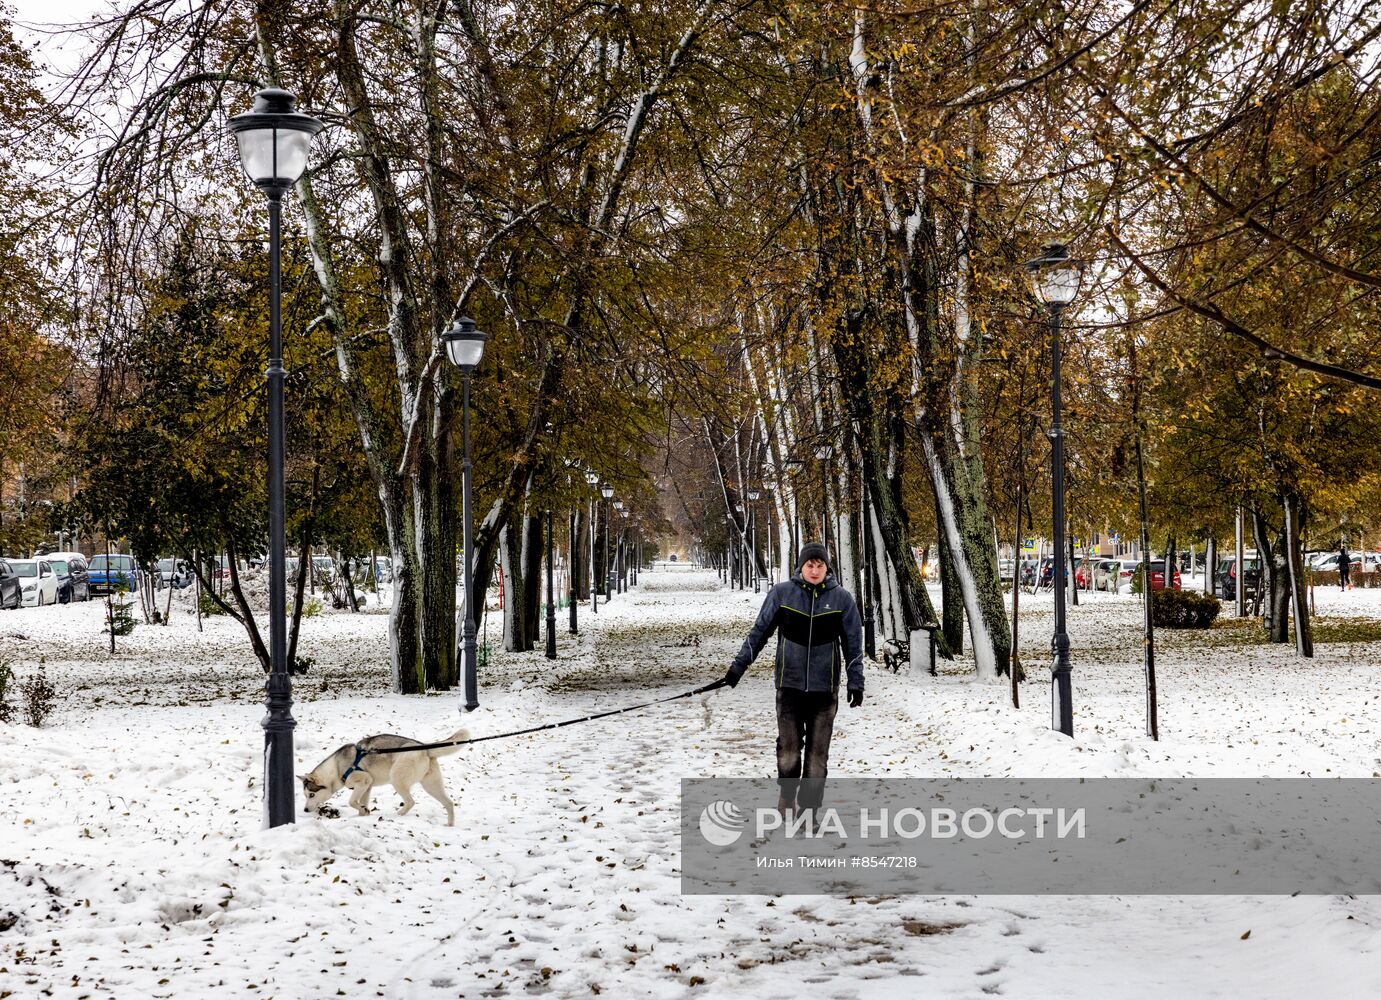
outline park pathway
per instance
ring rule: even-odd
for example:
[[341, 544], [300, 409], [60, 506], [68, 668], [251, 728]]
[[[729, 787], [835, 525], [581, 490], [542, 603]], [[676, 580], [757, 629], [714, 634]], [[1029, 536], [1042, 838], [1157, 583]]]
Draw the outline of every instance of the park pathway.
[[[413, 980], [400, 996], [503, 996], [515, 993], [677, 997], [698, 986], [715, 996], [799, 997], [804, 983], [813, 996], [846, 998], [908, 996], [915, 976], [927, 976], [927, 995], [947, 980], [955, 995], [1002, 995], [1005, 960], [1025, 921], [1008, 910], [955, 899], [681, 896], [679, 890], [679, 783], [683, 777], [752, 777], [775, 774], [775, 718], [769, 647], [737, 688], [712, 693], [707, 709], [698, 698], [529, 737], [484, 753], [485, 784], [512, 791], [502, 815], [466, 816], [467, 824], [496, 831], [481, 848], [487, 893], [475, 923], [418, 953]], [[598, 616], [583, 614], [581, 648], [520, 689], [561, 717], [667, 696], [722, 676], [756, 614], [764, 595], [724, 588], [711, 573], [663, 569], [643, 574], [642, 586], [605, 604]], [[939, 750], [925, 725], [912, 716], [914, 681], [867, 666], [868, 699], [861, 710], [838, 710], [831, 775], [924, 774]], [[941, 937], [948, 938], [944, 971], [927, 967]]]

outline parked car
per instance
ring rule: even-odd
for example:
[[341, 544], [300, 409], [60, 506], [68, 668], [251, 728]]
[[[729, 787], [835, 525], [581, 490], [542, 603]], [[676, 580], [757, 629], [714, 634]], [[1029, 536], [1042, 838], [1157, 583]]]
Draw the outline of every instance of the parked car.
[[314, 582], [319, 586], [328, 586], [334, 583], [337, 575], [337, 569], [333, 558], [328, 555], [312, 555], [312, 571]]
[[[373, 587], [374, 578], [371, 572], [369, 555], [351, 559], [350, 566], [350, 572], [353, 583], [360, 588]], [[380, 583], [387, 583], [391, 576], [389, 561], [387, 557], [378, 557], [376, 566]], [[458, 574], [463, 574], [463, 565], [457, 569]]]
[[19, 576], [6, 559], [0, 559], [0, 609], [17, 609], [23, 604], [23, 584]]
[[177, 589], [182, 589], [190, 585], [193, 581], [193, 573], [191, 568], [184, 559], [164, 558], [159, 560], [157, 564], [158, 584], [160, 588], [171, 586]]
[[20, 560], [12, 559], [10, 565], [20, 579], [22, 586], [22, 606], [40, 606], [57, 603], [58, 597], [58, 587], [57, 576], [49, 562], [45, 558]]
[[1034, 558], [1025, 558], [1021, 561], [1018, 576], [1020, 584], [1024, 587], [1028, 587], [1033, 586], [1036, 577], [1037, 565], [1037, 560]]
[[[1041, 562], [1039, 575], [1041, 587], [1053, 587], [1054, 559], [1053, 555], [1044, 558]], [[1068, 568], [1066, 568], [1066, 576], [1068, 573]]]
[[[60, 602], [66, 603], [72, 600], [86, 601], [90, 599], [89, 569], [87, 557], [80, 552], [70, 551], [45, 553], [42, 557], [50, 561], [59, 572]], [[72, 579], [64, 584], [62, 570], [57, 567], [58, 562], [68, 563], [68, 574]], [[65, 585], [67, 590], [67, 596], [63, 596], [61, 592]]]
[[1089, 589], [1089, 573], [1092, 567], [1086, 567], [1083, 555], [1076, 555], [1073, 560], [1071, 567], [1074, 573], [1075, 579], [1075, 586], [1081, 589]]
[[131, 592], [137, 591], [140, 583], [140, 572], [133, 556], [122, 554], [98, 554], [92, 558], [88, 568], [90, 593], [94, 595], [103, 595], [121, 587]]
[[[1150, 561], [1151, 587], [1153, 591], [1166, 589], [1165, 559], [1159, 559]], [[1173, 572], [1172, 589], [1182, 589], [1181, 571], [1177, 568]]]
[[1137, 568], [1140, 564], [1140, 559], [1122, 559], [1118, 561], [1118, 578], [1117, 591], [1124, 593], [1130, 593]]
[[[1237, 573], [1235, 556], [1219, 560], [1215, 575], [1216, 588], [1222, 600], [1235, 600], [1237, 592]], [[1248, 599], [1254, 599], [1259, 595], [1262, 583], [1261, 564], [1258, 556], [1252, 552], [1247, 552], [1244, 557], [1244, 596]]]
[[[1121, 581], [1122, 561], [1114, 559], [1100, 559], [1095, 562], [1092, 568], [1093, 586], [1095, 590], [1117, 593]], [[1130, 570], [1128, 575], [1130, 579]]]
[[79, 555], [71, 555], [64, 553], [52, 553], [45, 557], [56, 574], [58, 582], [58, 601], [64, 604], [76, 601], [90, 601], [89, 574], [84, 559]]
[[1013, 560], [1009, 558], [999, 558], [998, 565], [999, 581], [1006, 582], [1013, 580], [1015, 565]]
[[[1350, 572], [1356, 573], [1374, 571], [1381, 567], [1381, 556], [1375, 553], [1349, 552], [1350, 560]], [[1312, 570], [1320, 576], [1335, 575], [1339, 572], [1340, 553], [1333, 552], [1324, 555], [1311, 565]]]
[[[231, 578], [229, 557], [223, 553], [215, 557], [215, 568], [213, 572], [213, 579], [229, 582]], [[238, 575], [242, 578], [249, 572], [250, 564], [243, 558], [237, 560], [236, 570]]]

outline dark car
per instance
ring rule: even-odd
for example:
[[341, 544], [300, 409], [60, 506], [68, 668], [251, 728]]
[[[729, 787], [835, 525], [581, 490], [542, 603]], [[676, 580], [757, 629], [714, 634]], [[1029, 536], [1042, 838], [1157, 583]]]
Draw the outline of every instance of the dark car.
[[88, 568], [90, 592], [94, 594], [104, 594], [114, 589], [122, 588], [130, 592], [135, 592], [139, 589], [140, 575], [134, 556], [121, 554], [98, 554], [92, 558]]
[[[1229, 557], [1219, 561], [1216, 572], [1216, 589], [1223, 600], [1236, 600], [1238, 576], [1235, 557]], [[1262, 569], [1259, 557], [1249, 555], [1244, 557], [1244, 598], [1254, 600], [1259, 596], [1262, 583]]]
[[20, 607], [22, 603], [22, 585], [20, 579], [8, 562], [0, 558], [0, 608], [9, 609], [15, 609]]
[[58, 577], [58, 601], [64, 604], [76, 601], [90, 601], [89, 573], [85, 562], [81, 558], [64, 554], [54, 554], [45, 557]]

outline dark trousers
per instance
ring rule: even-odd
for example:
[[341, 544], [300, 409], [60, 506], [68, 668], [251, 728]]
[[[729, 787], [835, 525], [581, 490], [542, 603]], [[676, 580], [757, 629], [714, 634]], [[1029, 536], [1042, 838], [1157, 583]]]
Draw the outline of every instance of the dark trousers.
[[779, 731], [777, 745], [778, 779], [782, 799], [790, 806], [795, 805], [802, 809], [814, 809], [819, 807], [823, 799], [829, 752], [838, 700], [835, 692], [810, 692], [782, 687], [777, 692], [776, 700]]
[[1346, 590], [1350, 581], [1350, 566], [1344, 566], [1340, 565], [1340, 589]]

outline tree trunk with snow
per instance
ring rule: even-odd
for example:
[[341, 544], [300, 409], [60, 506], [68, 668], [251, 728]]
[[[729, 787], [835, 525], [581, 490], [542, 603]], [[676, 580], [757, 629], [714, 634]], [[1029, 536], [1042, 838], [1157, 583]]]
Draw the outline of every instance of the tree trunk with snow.
[[[961, 582], [955, 568], [955, 561], [950, 554], [946, 534], [941, 531], [937, 551], [941, 589], [941, 630], [946, 644], [955, 655], [962, 653], [965, 616]], [[939, 525], [941, 517], [937, 504], [936, 520]]]
[[1284, 491], [1281, 496], [1284, 518], [1284, 531], [1282, 541], [1285, 547], [1286, 562], [1293, 604], [1297, 654], [1302, 657], [1313, 658], [1312, 628], [1304, 584], [1302, 557], [1300, 502], [1298, 495], [1292, 491]]
[[[1270, 643], [1284, 643], [1290, 641], [1288, 632], [1290, 597], [1290, 583], [1284, 550], [1285, 546], [1283, 534], [1273, 545], [1269, 524], [1255, 503], [1251, 510], [1252, 524], [1257, 543], [1265, 600], [1265, 623]], [[1245, 580], [1243, 568], [1238, 566], [1238, 585], [1243, 587]]]
[[521, 519], [515, 519], [514, 523], [507, 524], [499, 533], [500, 543], [500, 569], [503, 580], [503, 623], [502, 627], [504, 650], [511, 652], [526, 652], [532, 648], [524, 616], [523, 541], [524, 531]]
[[524, 526], [522, 573], [523, 621], [526, 633], [527, 648], [532, 649], [540, 640], [540, 632], [542, 625], [542, 599], [545, 583], [545, 565], [544, 561], [545, 545], [544, 517], [525, 514], [521, 522]]

